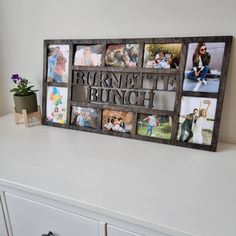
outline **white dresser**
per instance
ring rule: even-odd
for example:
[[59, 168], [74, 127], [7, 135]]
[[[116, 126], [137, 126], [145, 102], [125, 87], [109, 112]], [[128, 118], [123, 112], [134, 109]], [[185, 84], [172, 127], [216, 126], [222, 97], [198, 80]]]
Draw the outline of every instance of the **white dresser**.
[[27, 129], [22, 125], [15, 125], [13, 115], [8, 115], [0, 118], [0, 236], [72, 236], [175, 236], [236, 236], [236, 145], [226, 144], [220, 144], [216, 153], [171, 146], [115, 137], [44, 126], [34, 126]]

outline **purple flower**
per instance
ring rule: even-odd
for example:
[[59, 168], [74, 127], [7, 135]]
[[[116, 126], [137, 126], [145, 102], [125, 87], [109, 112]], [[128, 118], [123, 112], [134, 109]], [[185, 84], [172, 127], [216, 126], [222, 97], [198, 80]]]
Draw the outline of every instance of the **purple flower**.
[[23, 79], [18, 75], [20, 74], [13, 74], [11, 78], [15, 84], [16, 83], [17, 83], [21, 81]]

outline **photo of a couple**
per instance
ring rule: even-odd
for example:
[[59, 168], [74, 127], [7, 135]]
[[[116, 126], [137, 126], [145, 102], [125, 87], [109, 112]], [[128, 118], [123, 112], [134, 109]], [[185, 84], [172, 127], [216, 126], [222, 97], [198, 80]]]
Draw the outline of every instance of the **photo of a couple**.
[[216, 107], [217, 100], [213, 98], [191, 97], [182, 97], [180, 114], [179, 121], [179, 125], [178, 140], [182, 142], [199, 144], [206, 145], [211, 145], [213, 128], [214, 124]]
[[68, 82], [68, 72], [69, 52], [69, 45], [49, 45], [48, 50], [48, 66], [47, 81], [50, 82], [62, 83], [63, 82]]
[[97, 128], [97, 118], [98, 114], [97, 109], [83, 107], [73, 106], [72, 107], [71, 124], [74, 125], [87, 128]]

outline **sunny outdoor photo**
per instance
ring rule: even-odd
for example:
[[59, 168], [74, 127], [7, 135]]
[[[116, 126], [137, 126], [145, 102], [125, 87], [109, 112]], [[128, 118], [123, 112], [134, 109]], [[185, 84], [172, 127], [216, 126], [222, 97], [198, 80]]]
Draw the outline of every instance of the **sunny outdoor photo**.
[[159, 116], [155, 114], [139, 114], [138, 117], [137, 130], [137, 134], [139, 135], [146, 136], [154, 138], [167, 139], [171, 139], [172, 122], [172, 118], [168, 116]]
[[165, 69], [178, 68], [179, 66], [180, 59], [180, 55], [182, 44], [178, 43], [172, 43], [170, 44], [145, 44], [144, 58], [143, 65], [144, 68], [150, 68]]
[[216, 112], [216, 107], [217, 99], [213, 98], [195, 97], [187, 97], [183, 96], [181, 102], [181, 107], [179, 121], [179, 127], [177, 140], [188, 143], [193, 143], [205, 145], [211, 145], [212, 139], [213, 130]]

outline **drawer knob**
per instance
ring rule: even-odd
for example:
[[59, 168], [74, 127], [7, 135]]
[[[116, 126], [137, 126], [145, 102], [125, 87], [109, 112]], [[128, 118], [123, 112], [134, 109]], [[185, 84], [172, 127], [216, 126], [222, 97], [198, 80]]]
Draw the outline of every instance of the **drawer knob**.
[[50, 231], [49, 230], [48, 234], [42, 234], [42, 236], [54, 236], [54, 234]]

